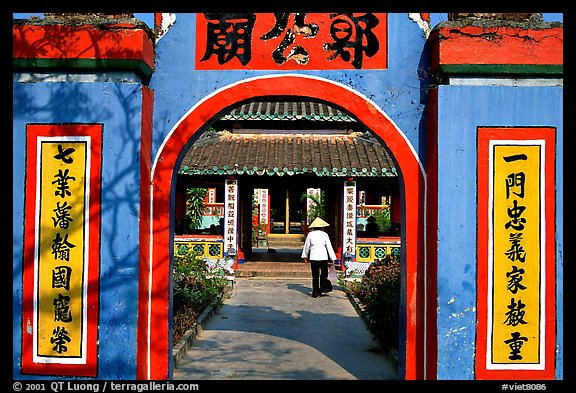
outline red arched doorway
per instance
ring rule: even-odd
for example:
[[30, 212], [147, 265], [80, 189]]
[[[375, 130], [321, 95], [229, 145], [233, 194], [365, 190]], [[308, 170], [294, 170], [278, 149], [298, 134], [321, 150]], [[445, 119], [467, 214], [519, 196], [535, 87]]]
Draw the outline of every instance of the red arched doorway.
[[170, 304], [171, 254], [173, 235], [170, 228], [172, 183], [175, 179], [175, 168], [184, 147], [196, 133], [223, 110], [242, 101], [259, 97], [280, 96], [299, 96], [322, 100], [336, 104], [354, 115], [383, 140], [396, 159], [403, 183], [405, 211], [403, 225], [403, 263], [405, 267], [404, 287], [405, 295], [405, 334], [406, 346], [403, 354], [405, 379], [424, 379], [425, 297], [425, 197], [426, 187], [424, 170], [415, 151], [405, 136], [383, 111], [365, 97], [341, 84], [321, 78], [301, 75], [269, 75], [241, 81], [223, 88], [206, 97], [189, 110], [166, 137], [158, 152], [152, 165], [150, 190], [142, 190], [143, 200], [149, 195], [149, 215], [144, 214], [141, 223], [141, 245], [140, 276], [137, 361], [137, 379], [167, 379], [169, 375], [170, 352], [169, 311]]

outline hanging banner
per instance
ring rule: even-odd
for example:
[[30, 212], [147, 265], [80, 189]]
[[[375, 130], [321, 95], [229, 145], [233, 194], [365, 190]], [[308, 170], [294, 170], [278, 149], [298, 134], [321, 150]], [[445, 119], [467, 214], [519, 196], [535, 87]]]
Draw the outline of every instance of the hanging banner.
[[269, 196], [267, 187], [266, 188], [258, 189], [258, 193], [259, 215], [259, 225], [265, 225], [265, 231], [267, 235], [269, 232]]
[[355, 261], [356, 253], [356, 208], [357, 204], [356, 199], [356, 182], [352, 181], [346, 181], [344, 184], [343, 198], [344, 202], [343, 217], [343, 223], [342, 227], [343, 233], [342, 240], [343, 238], [343, 245], [342, 254], [349, 254]]
[[207, 201], [208, 204], [212, 204], [216, 203], [216, 189], [214, 188], [208, 188]]
[[312, 222], [315, 217], [312, 213], [313, 213], [315, 206], [316, 208], [316, 203], [314, 199], [309, 196], [314, 196], [317, 200], [320, 200], [321, 194], [321, 189], [319, 188], [307, 188], [306, 209], [307, 207], [307, 225], [308, 225]]
[[228, 256], [229, 250], [233, 249], [236, 254], [237, 252], [237, 210], [238, 212], [237, 203], [238, 187], [237, 180], [233, 180], [227, 179], [225, 185], [225, 195], [224, 218], [224, 254]]
[[257, 70], [323, 70], [346, 69], [387, 69], [387, 15], [380, 13], [205, 13], [196, 15], [196, 57], [195, 66], [197, 70], [247, 69]]
[[555, 130], [550, 128], [479, 128], [478, 133], [478, 313], [479, 320], [478, 331], [477, 373], [479, 378], [554, 378], [555, 319], [555, 249], [554, 245], [555, 199]]
[[101, 125], [27, 125], [27, 141], [24, 268], [23, 277], [23, 344], [22, 373], [86, 376], [95, 376], [97, 371], [98, 290], [99, 270], [100, 192]]

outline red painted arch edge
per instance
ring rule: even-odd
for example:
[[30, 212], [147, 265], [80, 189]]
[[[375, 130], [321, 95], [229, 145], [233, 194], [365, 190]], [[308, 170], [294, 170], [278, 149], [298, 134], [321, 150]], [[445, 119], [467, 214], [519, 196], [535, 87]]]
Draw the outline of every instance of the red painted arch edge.
[[405, 379], [423, 379], [424, 311], [423, 307], [424, 233], [425, 175], [416, 154], [405, 137], [387, 116], [365, 98], [345, 87], [330, 81], [318, 78], [290, 75], [279, 75], [245, 80], [222, 89], [200, 102], [188, 112], [168, 136], [160, 149], [152, 175], [151, 227], [142, 229], [150, 232], [151, 250], [150, 261], [141, 261], [141, 266], [149, 269], [149, 279], [142, 283], [146, 288], [141, 293], [140, 302], [149, 303], [144, 309], [150, 311], [150, 315], [139, 315], [139, 334], [146, 335], [138, 343], [138, 356], [150, 357], [145, 361], [139, 361], [137, 375], [143, 379], [165, 379], [169, 377], [169, 286], [171, 270], [169, 253], [171, 237], [170, 230], [170, 191], [176, 163], [184, 145], [208, 122], [222, 111], [243, 101], [258, 97], [275, 96], [301, 96], [336, 103], [356, 116], [359, 120], [382, 138], [398, 162], [405, 186], [405, 204], [412, 207], [406, 210], [405, 224], [406, 296], [406, 362]]

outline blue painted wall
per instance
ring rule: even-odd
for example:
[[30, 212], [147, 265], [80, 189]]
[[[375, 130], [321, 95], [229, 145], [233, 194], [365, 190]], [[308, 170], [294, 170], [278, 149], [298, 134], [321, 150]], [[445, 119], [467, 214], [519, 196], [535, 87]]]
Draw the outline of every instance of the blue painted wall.
[[[420, 123], [426, 100], [426, 89], [429, 82], [426, 72], [428, 65], [427, 53], [424, 47], [426, 36], [414, 21], [410, 20], [407, 13], [388, 13], [388, 45], [389, 61], [387, 70], [290, 71], [285, 73], [312, 75], [334, 81], [347, 86], [366, 96], [382, 108], [407, 136], [418, 152], [422, 155], [425, 148], [422, 139], [424, 130]], [[178, 13], [174, 24], [158, 42], [156, 52], [156, 69], [151, 80], [151, 87], [155, 92], [154, 125], [154, 141], [153, 156], [157, 153], [160, 144], [168, 133], [193, 105], [208, 95], [225, 86], [241, 80], [269, 74], [283, 74], [277, 71], [236, 70], [228, 71], [194, 71], [196, 18], [193, 13]]]
[[[438, 379], [474, 379], [474, 366], [476, 326], [476, 237], [477, 207], [476, 202], [477, 126], [546, 126], [557, 127], [556, 177], [557, 181], [557, 219], [556, 223], [557, 243], [557, 332], [558, 353], [563, 354], [562, 316], [563, 312], [563, 157], [563, 87], [505, 87], [439, 86], [438, 91], [438, 280], [437, 288], [438, 294], [437, 326], [438, 330]], [[556, 359], [557, 378], [562, 379], [563, 359], [559, 354]]]
[[33, 83], [14, 83], [13, 138], [13, 256], [13, 375], [15, 379], [26, 377], [20, 374], [21, 350], [22, 276], [25, 165], [25, 132], [27, 123], [103, 123], [102, 168], [100, 278], [99, 352], [98, 377], [104, 379], [135, 379], [136, 355], [136, 331], [138, 296], [138, 222], [140, 191], [139, 153], [142, 105], [141, 83], [98, 82], [88, 83], [40, 82]]
[[[100, 276], [99, 355], [98, 378], [103, 379], [134, 379], [136, 374], [136, 344], [138, 300], [138, 220], [140, 201], [140, 169], [139, 165], [142, 95], [140, 82], [112, 77], [110, 81], [93, 82], [52, 82], [39, 80], [33, 83], [14, 82], [13, 147], [13, 375], [15, 379], [33, 377], [20, 375], [21, 351], [22, 262], [25, 165], [25, 123], [103, 123], [101, 254]], [[558, 128], [556, 165], [557, 189], [557, 274], [557, 379], [563, 379], [563, 351], [563, 136], [562, 87], [471, 87], [442, 85], [438, 87], [438, 262], [437, 307], [438, 351], [437, 379], [474, 379], [476, 308], [476, 132], [477, 126], [552, 126]], [[291, 71], [287, 72], [317, 76], [346, 85], [372, 100], [399, 126], [424, 162], [426, 130], [423, 123], [428, 90], [431, 86], [425, 33], [406, 14], [388, 14], [388, 70]], [[194, 71], [195, 41], [195, 14], [176, 14], [176, 24], [157, 42], [155, 71], [149, 83], [154, 92], [153, 158], [169, 132], [191, 107], [218, 89], [244, 79], [280, 72], [258, 71]]]

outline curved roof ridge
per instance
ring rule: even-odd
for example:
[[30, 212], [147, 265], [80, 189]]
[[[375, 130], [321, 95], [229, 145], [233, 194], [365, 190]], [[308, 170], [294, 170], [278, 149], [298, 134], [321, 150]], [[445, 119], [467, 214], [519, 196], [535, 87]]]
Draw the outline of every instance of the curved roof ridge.
[[350, 115], [336, 107], [323, 102], [294, 100], [286, 100], [284, 101], [251, 101], [236, 107], [219, 119], [224, 120], [280, 120], [289, 121], [300, 120], [338, 122], [356, 122], [356, 120]]
[[281, 175], [307, 172], [321, 176], [393, 176], [397, 175], [393, 160], [388, 152], [387, 148], [377, 141], [365, 138], [359, 133], [331, 135], [319, 134], [238, 134], [225, 132], [207, 136], [201, 143], [195, 142], [186, 153], [179, 170], [181, 174], [199, 175], [244, 173], [242, 168], [246, 166], [257, 174]]

